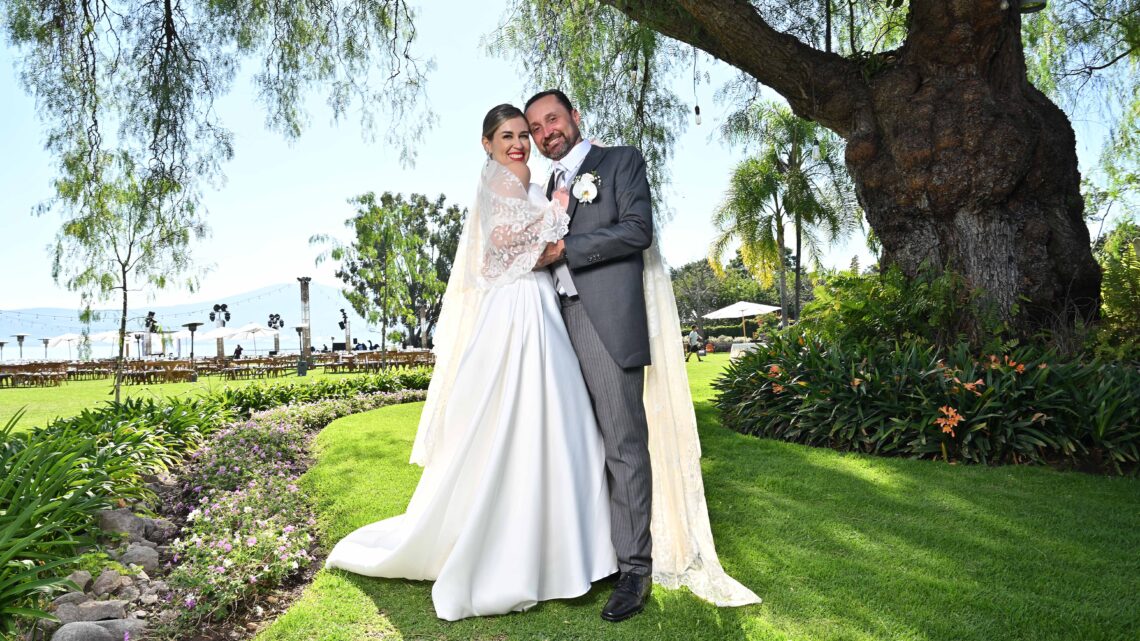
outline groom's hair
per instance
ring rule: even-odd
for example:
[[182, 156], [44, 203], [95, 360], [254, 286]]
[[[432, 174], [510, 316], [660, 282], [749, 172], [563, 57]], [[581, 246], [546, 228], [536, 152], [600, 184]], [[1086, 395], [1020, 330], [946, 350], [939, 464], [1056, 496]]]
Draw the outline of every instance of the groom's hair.
[[568, 97], [561, 90], [555, 89], [550, 89], [536, 94], [529, 99], [525, 104], [524, 111], [527, 111], [533, 103], [548, 96], [555, 96], [558, 101], [565, 107], [568, 113], [572, 113], [574, 109]]

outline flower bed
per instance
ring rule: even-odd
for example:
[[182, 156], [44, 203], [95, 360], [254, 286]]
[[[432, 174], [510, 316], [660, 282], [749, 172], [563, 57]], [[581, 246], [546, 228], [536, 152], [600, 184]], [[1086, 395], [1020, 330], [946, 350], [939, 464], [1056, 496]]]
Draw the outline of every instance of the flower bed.
[[[431, 370], [409, 369], [339, 380], [332, 384], [258, 386], [241, 393], [218, 392], [196, 399], [133, 400], [92, 409], [37, 430], [14, 432], [15, 417], [0, 428], [0, 567], [0, 636], [14, 636], [33, 625], [32, 638], [47, 638], [54, 628], [43, 601], [54, 593], [70, 591], [54, 601], [51, 608], [65, 624], [99, 625], [115, 634], [138, 633], [145, 627], [142, 617], [162, 613], [165, 628], [197, 619], [169, 609], [177, 594], [199, 606], [204, 597], [212, 605], [198, 610], [221, 614], [254, 592], [217, 579], [211, 584], [201, 568], [244, 573], [260, 589], [295, 571], [308, 558], [298, 553], [312, 543], [307, 498], [289, 491], [305, 468], [309, 433], [338, 417], [384, 405], [423, 399], [424, 391], [361, 392], [369, 390], [427, 386]], [[229, 510], [241, 515], [239, 521], [224, 521], [228, 536], [257, 541], [238, 550], [246, 554], [213, 563], [205, 548], [186, 548], [186, 540], [213, 541], [224, 551], [212, 519], [224, 516]], [[182, 562], [169, 565], [171, 584], [149, 577], [175, 555]], [[170, 543], [178, 528], [168, 520], [148, 518], [157, 511], [187, 525], [177, 544]], [[192, 492], [172, 492], [170, 472], [177, 469]], [[255, 414], [250, 420], [233, 423], [233, 418], [275, 403], [294, 403]], [[111, 559], [110, 567], [86, 567], [96, 558]], [[210, 518], [183, 520], [195, 509]], [[327, 399], [303, 405], [295, 404], [298, 399]], [[276, 512], [267, 507], [264, 498], [277, 501]], [[208, 585], [217, 585], [216, 594], [206, 592]], [[134, 563], [147, 571], [127, 570]]]
[[174, 607], [154, 634], [158, 638], [178, 639], [208, 623], [223, 619], [290, 578], [311, 562], [315, 523], [311, 501], [299, 485], [299, 477], [309, 465], [309, 444], [315, 432], [342, 416], [392, 404], [424, 400], [424, 391], [402, 391], [284, 407], [254, 414], [249, 421], [232, 424], [217, 432], [204, 447], [197, 451], [182, 476], [181, 501], [170, 506], [172, 516], [185, 523], [180, 538], [172, 545], [167, 582], [173, 591], [168, 600]]
[[881, 343], [846, 345], [787, 332], [773, 336], [767, 346], [732, 363], [714, 386], [720, 392], [716, 402], [725, 425], [737, 431], [804, 444], [883, 455], [941, 459], [969, 463], [1045, 463], [1120, 473], [1136, 469], [1140, 453], [1140, 406], [1134, 390], [1140, 389], [1140, 372], [1128, 364], [1096, 361], [1064, 360], [1041, 348], [1021, 347], [1002, 354], [974, 355], [965, 344], [944, 350], [917, 342]]

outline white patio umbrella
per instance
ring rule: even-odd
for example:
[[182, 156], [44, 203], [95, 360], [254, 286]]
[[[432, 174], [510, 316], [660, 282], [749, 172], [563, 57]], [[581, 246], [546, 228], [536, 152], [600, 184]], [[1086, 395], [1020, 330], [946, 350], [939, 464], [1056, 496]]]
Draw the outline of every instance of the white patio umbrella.
[[66, 333], [48, 339], [48, 347], [54, 347], [63, 343], [67, 343], [69, 355], [68, 360], [71, 361], [71, 344], [82, 340], [82, 335], [71, 333]]
[[703, 318], [717, 319], [740, 318], [742, 323], [742, 333], [746, 335], [746, 318], [756, 316], [780, 310], [781, 307], [742, 301], [738, 302], [723, 308], [714, 311], [704, 315]]
[[256, 355], [256, 339], [259, 337], [270, 337], [278, 335], [279, 331], [262, 326], [257, 323], [250, 323], [239, 328], [231, 337], [235, 340], [241, 340], [248, 339], [253, 341], [254, 347], [253, 351]]

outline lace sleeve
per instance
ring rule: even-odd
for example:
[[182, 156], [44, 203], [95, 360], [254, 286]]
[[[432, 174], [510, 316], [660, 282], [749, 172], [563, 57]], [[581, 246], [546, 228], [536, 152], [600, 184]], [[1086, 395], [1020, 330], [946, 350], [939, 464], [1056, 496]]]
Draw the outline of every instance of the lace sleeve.
[[482, 214], [481, 219], [485, 242], [481, 275], [491, 285], [506, 284], [531, 271], [547, 244], [561, 239], [568, 231], [569, 216], [559, 203], [537, 203], [530, 200], [526, 188], [514, 174], [496, 162], [488, 162], [478, 201]]

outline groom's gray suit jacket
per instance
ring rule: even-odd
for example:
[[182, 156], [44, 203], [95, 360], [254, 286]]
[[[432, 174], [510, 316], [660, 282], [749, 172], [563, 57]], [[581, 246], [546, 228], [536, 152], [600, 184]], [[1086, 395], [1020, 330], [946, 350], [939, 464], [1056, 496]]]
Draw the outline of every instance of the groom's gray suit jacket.
[[566, 259], [582, 304], [608, 352], [622, 368], [650, 365], [650, 352], [644, 292], [642, 251], [651, 245], [653, 237], [653, 218], [645, 162], [639, 150], [625, 146], [606, 147], [592, 146], [581, 165], [576, 176], [593, 173], [597, 176], [598, 193], [591, 203], [580, 202], [571, 194], [568, 209], [570, 217], [569, 234], [564, 238]]

